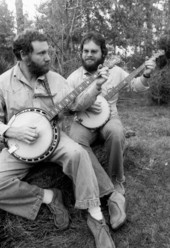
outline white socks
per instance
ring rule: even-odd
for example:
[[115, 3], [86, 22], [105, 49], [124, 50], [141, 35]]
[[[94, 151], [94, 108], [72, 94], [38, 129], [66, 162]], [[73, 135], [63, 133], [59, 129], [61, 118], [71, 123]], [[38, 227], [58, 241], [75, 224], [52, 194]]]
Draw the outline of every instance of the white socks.
[[54, 194], [54, 192], [53, 191], [48, 189], [44, 189], [44, 192], [43, 203], [48, 204], [50, 204], [52, 201]]
[[[102, 214], [100, 206], [96, 207], [92, 207], [88, 209], [88, 211], [93, 218], [99, 221], [103, 219], [103, 214]], [[50, 204], [52, 201], [54, 194], [54, 192], [52, 190], [48, 189], [44, 189], [43, 203], [48, 204]]]
[[88, 209], [88, 211], [93, 218], [97, 220], [102, 220], [103, 219], [103, 215], [101, 211], [101, 209], [98, 205], [98, 207], [92, 207]]

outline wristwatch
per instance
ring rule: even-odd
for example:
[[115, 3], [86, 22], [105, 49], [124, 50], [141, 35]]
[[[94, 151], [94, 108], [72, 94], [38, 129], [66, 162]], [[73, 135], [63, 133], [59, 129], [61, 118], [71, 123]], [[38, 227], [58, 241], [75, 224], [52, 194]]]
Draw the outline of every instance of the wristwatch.
[[147, 75], [143, 74], [143, 77], [146, 78], [150, 78], [150, 75]]

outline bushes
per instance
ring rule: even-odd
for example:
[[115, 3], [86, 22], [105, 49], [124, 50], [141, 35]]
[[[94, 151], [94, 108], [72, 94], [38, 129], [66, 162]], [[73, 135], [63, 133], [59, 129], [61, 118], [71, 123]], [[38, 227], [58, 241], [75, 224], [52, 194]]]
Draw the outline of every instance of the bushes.
[[163, 68], [154, 72], [150, 80], [149, 79], [150, 87], [150, 97], [152, 100], [154, 102], [160, 105], [161, 104], [166, 104], [170, 103], [170, 63], [167, 63]]
[[158, 48], [164, 51], [166, 53], [165, 54], [161, 56], [156, 60], [158, 68], [160, 68], [159, 70], [155, 71], [150, 81], [150, 93], [151, 99], [155, 102], [159, 104], [166, 104], [170, 103], [170, 35], [169, 30], [166, 34], [161, 37], [158, 43]]
[[10, 49], [4, 48], [0, 48], [1, 57], [0, 58], [0, 74], [1, 74], [12, 67], [14, 63], [14, 56], [11, 49], [9, 48]]

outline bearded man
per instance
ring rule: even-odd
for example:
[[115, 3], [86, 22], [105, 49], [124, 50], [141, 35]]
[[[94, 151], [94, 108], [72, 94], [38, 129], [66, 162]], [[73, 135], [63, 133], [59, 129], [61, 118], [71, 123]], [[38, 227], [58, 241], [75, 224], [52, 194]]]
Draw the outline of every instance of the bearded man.
[[[97, 99], [89, 108], [84, 109], [85, 117], [87, 116], [87, 120], [86, 119], [82, 121], [82, 118], [75, 118], [75, 120], [72, 124], [70, 131], [70, 137], [83, 146], [89, 153], [94, 168], [100, 168], [100, 164], [93, 152], [90, 145], [99, 137], [104, 141], [108, 162], [107, 172], [115, 187], [115, 188], [120, 194], [125, 195], [125, 189], [124, 185], [125, 179], [123, 163], [123, 157], [125, 141], [125, 133], [117, 108], [117, 104], [119, 93], [111, 96], [109, 100], [108, 99], [109, 113], [108, 118], [103, 122], [101, 126], [96, 122], [97, 126], [92, 128], [88, 128], [89, 126], [88, 121], [90, 121], [91, 113], [94, 113], [94, 123], [97, 118], [97, 114], [104, 113], [108, 109], [102, 109], [101, 98]], [[96, 74], [99, 67], [104, 64], [108, 51], [104, 37], [98, 32], [91, 31], [84, 36], [80, 45], [80, 53], [82, 64], [78, 69], [71, 73], [67, 80], [70, 86], [74, 88], [78, 87], [84, 80], [88, 80]], [[154, 58], [145, 61], [145, 67], [142, 75], [132, 80], [128, 86], [129, 90], [137, 92], [145, 91], [149, 89], [148, 80], [156, 65]], [[107, 97], [112, 89], [119, 86], [119, 85], [129, 74], [119, 66], [115, 66], [109, 70], [109, 78], [102, 85], [100, 95], [104, 97]], [[86, 91], [90, 94], [91, 88], [89, 87]]]

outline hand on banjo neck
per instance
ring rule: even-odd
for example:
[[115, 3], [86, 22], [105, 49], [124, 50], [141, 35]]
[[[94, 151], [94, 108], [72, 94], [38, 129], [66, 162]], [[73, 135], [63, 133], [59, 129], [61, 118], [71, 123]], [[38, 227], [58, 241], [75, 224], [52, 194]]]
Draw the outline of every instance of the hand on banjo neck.
[[109, 76], [109, 69], [108, 67], [104, 65], [105, 66], [100, 65], [98, 66], [97, 75], [96, 73], [97, 79], [95, 80], [96, 82], [96, 87], [98, 91], [101, 91], [101, 88], [102, 86], [107, 80]]
[[[103, 65], [100, 64], [98, 67], [97, 73], [96, 71], [94, 78], [95, 77], [97, 81], [96, 82], [96, 87], [99, 92], [100, 92], [103, 84], [108, 80], [109, 74], [109, 69], [113, 68], [116, 64], [121, 62], [121, 58], [117, 56], [113, 55], [111, 55], [110, 58], [109, 58], [105, 61]], [[101, 112], [102, 111], [101, 102], [99, 101], [97, 101], [93, 103], [89, 109], [89, 111], [94, 112], [92, 113], [97, 114]]]
[[113, 68], [115, 65], [121, 62], [121, 58], [118, 56], [112, 54], [111, 53], [105, 61], [103, 65], [101, 63], [98, 67], [97, 71], [93, 74], [92, 75], [89, 80], [93, 83], [96, 79], [97, 80], [96, 82], [96, 86], [98, 91], [102, 91], [101, 90], [102, 85], [106, 82], [109, 76], [109, 69]]
[[[99, 65], [98, 68], [97, 72], [98, 76], [97, 78], [96, 87], [99, 92], [101, 92], [102, 85], [108, 80], [109, 74], [109, 68], [106, 66]], [[88, 112], [89, 111], [95, 114], [99, 114], [102, 110], [101, 102], [97, 100], [88, 108]]]

